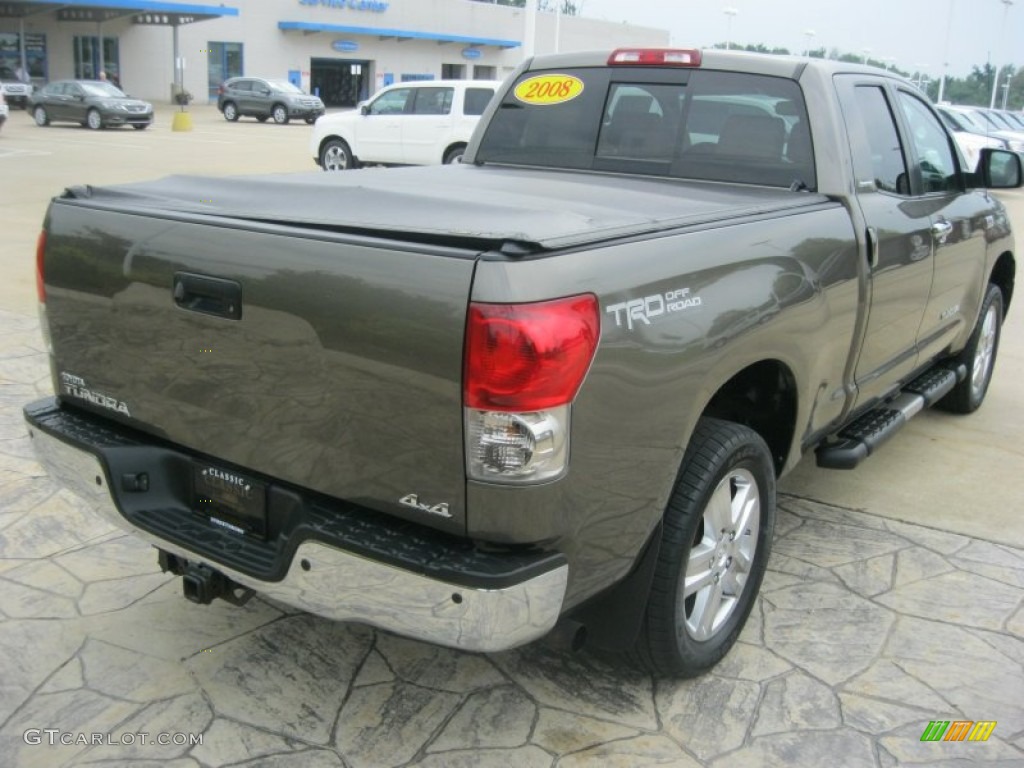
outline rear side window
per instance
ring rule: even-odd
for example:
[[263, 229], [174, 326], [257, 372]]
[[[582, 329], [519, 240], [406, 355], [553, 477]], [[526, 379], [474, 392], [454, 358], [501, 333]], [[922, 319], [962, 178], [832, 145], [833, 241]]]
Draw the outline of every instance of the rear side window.
[[493, 89], [483, 88], [466, 88], [463, 113], [470, 116], [477, 116], [482, 115], [494, 94]]
[[244, 80], [234, 82], [229, 85], [230, 89], [235, 91], [248, 92], [252, 92], [252, 81]]
[[412, 113], [419, 115], [446, 115], [450, 113], [454, 90], [453, 88], [435, 87], [424, 87], [416, 90]]
[[[659, 71], [597, 68], [550, 73], [527, 72], [508, 92], [484, 136], [476, 161], [590, 169], [788, 187], [795, 184], [814, 189], [815, 176], [811, 138], [802, 94], [796, 82], [784, 78], [700, 70]], [[565, 86], [574, 79], [582, 86]]]

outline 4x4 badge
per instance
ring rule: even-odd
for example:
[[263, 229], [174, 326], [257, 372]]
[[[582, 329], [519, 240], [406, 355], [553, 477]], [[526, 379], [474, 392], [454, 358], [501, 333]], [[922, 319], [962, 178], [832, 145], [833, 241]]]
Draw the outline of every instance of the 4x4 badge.
[[449, 510], [449, 506], [447, 502], [443, 502], [433, 505], [426, 504], [419, 501], [417, 494], [407, 494], [400, 499], [399, 503], [419, 510], [425, 512], [447, 518], [451, 518], [452, 516]]

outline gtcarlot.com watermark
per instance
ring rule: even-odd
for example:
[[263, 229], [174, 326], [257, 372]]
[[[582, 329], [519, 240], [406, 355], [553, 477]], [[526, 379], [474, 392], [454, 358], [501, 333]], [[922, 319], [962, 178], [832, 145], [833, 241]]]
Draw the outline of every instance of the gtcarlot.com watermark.
[[146, 732], [102, 733], [66, 732], [59, 729], [48, 729], [30, 728], [23, 733], [24, 742], [29, 745], [68, 746], [121, 746], [150, 745], [165, 746], [169, 745], [180, 746], [195, 746], [203, 744], [203, 734], [189, 733], [150, 733]]

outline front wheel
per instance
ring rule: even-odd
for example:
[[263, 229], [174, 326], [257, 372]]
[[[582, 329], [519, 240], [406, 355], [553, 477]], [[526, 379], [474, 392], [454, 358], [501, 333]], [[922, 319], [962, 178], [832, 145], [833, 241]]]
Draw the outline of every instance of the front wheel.
[[133, 128], [136, 130], [144, 130], [148, 128], [149, 127], [149, 123], [144, 123], [146, 124], [133, 124]]
[[775, 521], [776, 491], [774, 466], [771, 453], [761, 436], [743, 425], [711, 418], [701, 418], [684, 456], [684, 464], [664, 515], [664, 530], [654, 577], [634, 655], [641, 664], [658, 675], [692, 677], [713, 667], [733, 646], [749, 615], [765, 573]]
[[98, 130], [102, 128], [102, 118], [98, 110], [94, 109], [90, 109], [87, 115], [86, 122], [87, 127], [92, 130]]
[[338, 139], [332, 139], [325, 144], [321, 150], [320, 159], [320, 164], [324, 171], [342, 171], [354, 168], [354, 160], [350, 148], [344, 140]]
[[33, 113], [33, 117], [36, 124], [41, 127], [46, 127], [49, 123], [49, 118], [44, 106], [36, 106]]
[[937, 405], [942, 410], [964, 414], [971, 413], [979, 408], [984, 400], [992, 376], [1000, 338], [1004, 311], [1003, 294], [998, 286], [989, 283], [977, 323], [967, 345], [954, 362], [966, 364], [968, 376], [956, 385]]
[[272, 117], [275, 123], [280, 124], [287, 124], [289, 121], [289, 117], [287, 109], [282, 104], [276, 104], [272, 109]]

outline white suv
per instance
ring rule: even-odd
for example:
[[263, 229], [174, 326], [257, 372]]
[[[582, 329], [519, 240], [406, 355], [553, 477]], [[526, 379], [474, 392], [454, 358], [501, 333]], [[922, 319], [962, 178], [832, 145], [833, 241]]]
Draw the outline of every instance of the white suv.
[[458, 162], [485, 108], [500, 85], [499, 81], [461, 80], [433, 80], [401, 83], [386, 87], [356, 109], [323, 116], [316, 121], [310, 143], [310, 151], [318, 165], [326, 171], [346, 170], [369, 164], [400, 165], [423, 165]]

